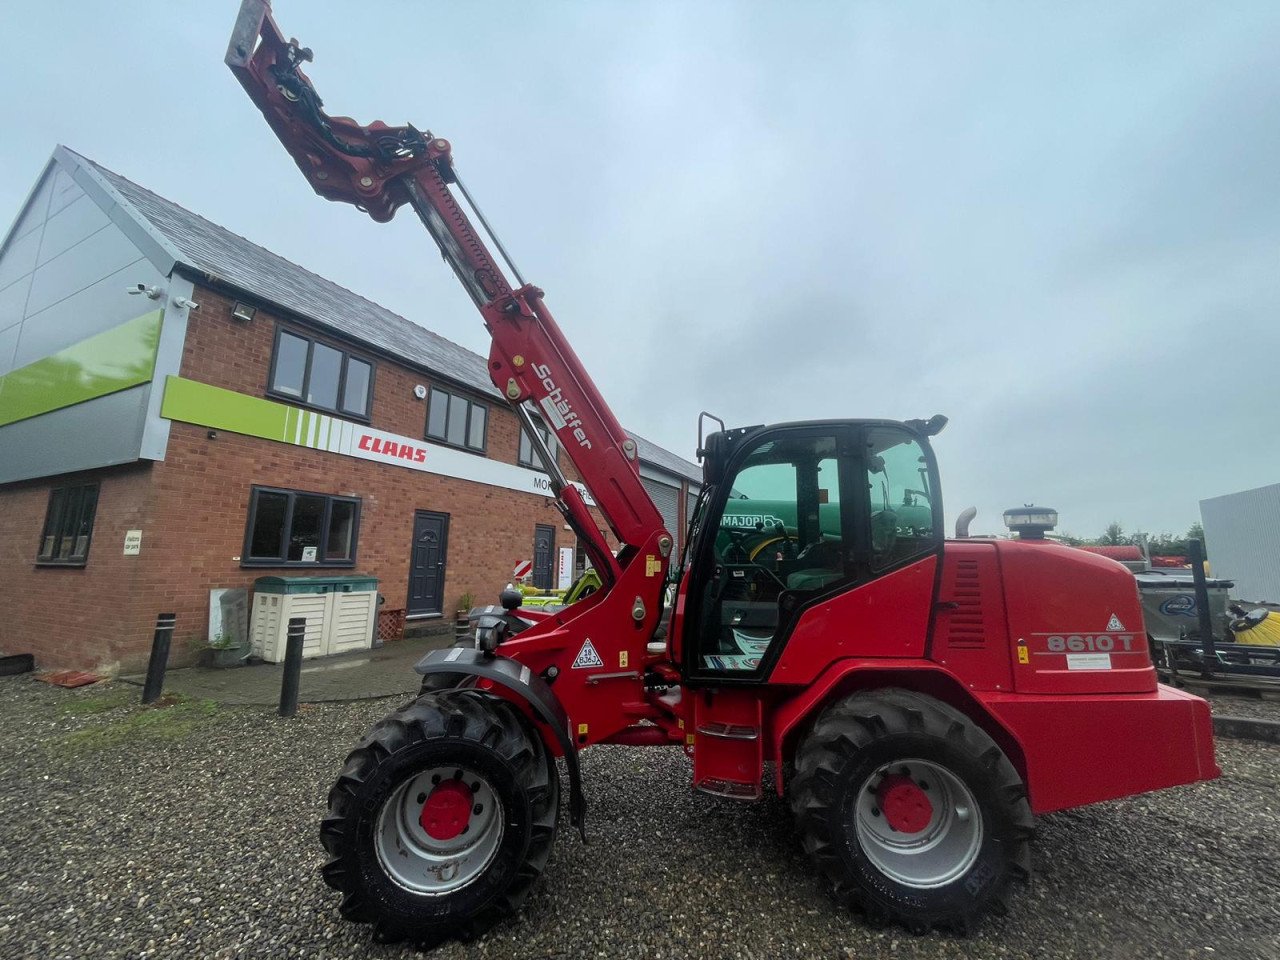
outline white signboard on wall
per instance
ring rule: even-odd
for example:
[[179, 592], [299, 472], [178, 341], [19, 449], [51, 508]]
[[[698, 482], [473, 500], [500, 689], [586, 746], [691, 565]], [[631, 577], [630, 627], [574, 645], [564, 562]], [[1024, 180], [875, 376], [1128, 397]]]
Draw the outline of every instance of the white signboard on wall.
[[574, 547], [560, 547], [558, 553], [557, 589], [566, 589], [571, 585], [572, 581], [574, 558]]
[[128, 556], [135, 556], [140, 555], [142, 532], [141, 530], [127, 530], [125, 536], [123, 550], [123, 555]]

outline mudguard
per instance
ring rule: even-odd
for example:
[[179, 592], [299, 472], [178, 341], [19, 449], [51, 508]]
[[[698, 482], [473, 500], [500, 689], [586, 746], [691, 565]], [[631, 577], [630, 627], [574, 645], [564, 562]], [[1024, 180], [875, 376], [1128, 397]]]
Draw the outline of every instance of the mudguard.
[[582, 792], [580, 770], [576, 745], [571, 734], [570, 720], [562, 705], [545, 680], [535, 674], [526, 666], [506, 657], [490, 655], [474, 648], [454, 647], [429, 652], [413, 666], [416, 672], [423, 675], [442, 673], [463, 674], [489, 680], [503, 687], [528, 704], [535, 716], [552, 730], [563, 753], [570, 781], [570, 823], [579, 830], [585, 843], [585, 800]]

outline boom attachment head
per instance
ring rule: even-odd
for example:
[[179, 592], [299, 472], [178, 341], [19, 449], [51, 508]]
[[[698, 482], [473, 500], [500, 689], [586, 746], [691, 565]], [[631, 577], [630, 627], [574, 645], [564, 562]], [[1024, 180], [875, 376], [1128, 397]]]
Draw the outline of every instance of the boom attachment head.
[[225, 60], [316, 192], [327, 199], [353, 204], [379, 222], [390, 221], [397, 208], [412, 201], [399, 176], [430, 164], [446, 183], [454, 182], [450, 143], [409, 125], [394, 127], [377, 120], [365, 127], [348, 117], [331, 117], [323, 111], [323, 102], [300, 66], [313, 60], [313, 52], [293, 39], [286, 40], [271, 15], [269, 0], [243, 0]]

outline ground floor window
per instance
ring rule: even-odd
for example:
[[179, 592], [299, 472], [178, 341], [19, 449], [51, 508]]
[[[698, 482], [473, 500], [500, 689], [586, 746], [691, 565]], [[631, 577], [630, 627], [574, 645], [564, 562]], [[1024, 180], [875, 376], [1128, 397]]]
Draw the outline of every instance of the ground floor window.
[[96, 483], [55, 489], [51, 492], [37, 558], [38, 563], [50, 565], [83, 566], [86, 562], [93, 526], [99, 490], [99, 485]]
[[355, 562], [360, 506], [360, 499], [354, 498], [253, 486], [242, 566], [353, 566]]

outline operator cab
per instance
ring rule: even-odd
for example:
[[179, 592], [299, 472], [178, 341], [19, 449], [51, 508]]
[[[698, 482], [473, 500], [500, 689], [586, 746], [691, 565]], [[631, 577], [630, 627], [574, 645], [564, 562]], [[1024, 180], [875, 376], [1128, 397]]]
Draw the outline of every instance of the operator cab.
[[684, 647], [687, 675], [758, 681], [766, 677], [799, 615], [814, 604], [938, 550], [941, 545], [941, 510], [936, 465], [926, 437], [942, 429], [943, 417], [926, 422], [856, 421], [793, 424], [712, 434], [704, 446], [705, 499], [694, 523]]

